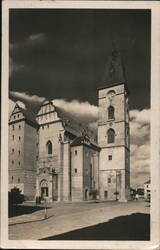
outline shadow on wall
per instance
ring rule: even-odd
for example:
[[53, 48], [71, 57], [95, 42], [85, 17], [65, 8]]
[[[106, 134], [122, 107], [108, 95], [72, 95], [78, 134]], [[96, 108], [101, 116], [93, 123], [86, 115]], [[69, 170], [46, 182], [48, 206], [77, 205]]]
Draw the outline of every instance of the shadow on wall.
[[150, 216], [149, 214], [137, 213], [129, 215], [125, 216], [121, 216], [104, 223], [101, 223], [97, 225], [84, 228], [73, 231], [68, 232], [60, 235], [48, 237], [40, 240], [129, 240], [146, 241], [150, 240]]

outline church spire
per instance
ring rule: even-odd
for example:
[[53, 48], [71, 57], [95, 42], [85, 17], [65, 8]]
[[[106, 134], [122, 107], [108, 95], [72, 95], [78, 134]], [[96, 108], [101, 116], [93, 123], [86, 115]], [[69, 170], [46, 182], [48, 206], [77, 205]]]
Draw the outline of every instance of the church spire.
[[121, 57], [120, 53], [116, 48], [115, 42], [113, 40], [112, 45], [112, 52], [110, 56], [108, 57], [104, 72], [102, 79], [102, 83], [105, 84], [116, 83], [121, 82], [125, 82], [125, 72]]

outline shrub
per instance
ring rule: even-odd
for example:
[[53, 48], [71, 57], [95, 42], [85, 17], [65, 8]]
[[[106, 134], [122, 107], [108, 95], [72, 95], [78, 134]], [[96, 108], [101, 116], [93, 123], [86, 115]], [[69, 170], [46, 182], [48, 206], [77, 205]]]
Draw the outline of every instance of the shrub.
[[22, 192], [18, 189], [18, 188], [14, 187], [9, 193], [8, 191], [9, 206], [11, 206], [23, 203], [25, 199], [24, 200], [24, 195], [20, 193]]

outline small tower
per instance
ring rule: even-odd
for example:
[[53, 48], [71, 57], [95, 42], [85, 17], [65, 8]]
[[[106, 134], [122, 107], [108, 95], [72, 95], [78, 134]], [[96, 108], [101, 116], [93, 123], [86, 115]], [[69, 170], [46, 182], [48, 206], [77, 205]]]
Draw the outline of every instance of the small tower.
[[29, 200], [33, 200], [35, 196], [36, 188], [36, 161], [37, 149], [36, 144], [38, 140], [38, 136], [37, 131], [39, 127], [35, 119], [35, 114], [23, 108], [17, 103], [14, 108], [13, 112], [11, 114], [9, 121], [9, 190], [15, 187], [19, 188], [23, 195], [24, 193], [25, 198]]
[[108, 61], [108, 65], [106, 67], [105, 77], [103, 79], [103, 84], [108, 85], [98, 89], [99, 114], [98, 127], [98, 143], [101, 148], [99, 164], [99, 177], [100, 199], [105, 200], [114, 200], [125, 201], [129, 199], [129, 194], [130, 182], [129, 178], [130, 166], [129, 160], [130, 153], [129, 146], [130, 142], [129, 133], [129, 109], [128, 100], [129, 92], [126, 84], [122, 66], [120, 56], [118, 52], [114, 52]]

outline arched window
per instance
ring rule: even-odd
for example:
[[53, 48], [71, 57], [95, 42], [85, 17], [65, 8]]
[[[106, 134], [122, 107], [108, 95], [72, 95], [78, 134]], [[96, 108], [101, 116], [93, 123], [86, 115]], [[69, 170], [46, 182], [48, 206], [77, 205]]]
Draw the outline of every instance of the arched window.
[[109, 129], [107, 132], [108, 138], [108, 143], [114, 143], [115, 141], [115, 131], [113, 129]]
[[51, 141], [48, 141], [46, 145], [47, 145], [47, 150], [48, 154], [52, 154], [52, 145]]
[[108, 109], [108, 119], [114, 119], [114, 107], [113, 106], [109, 106]]

